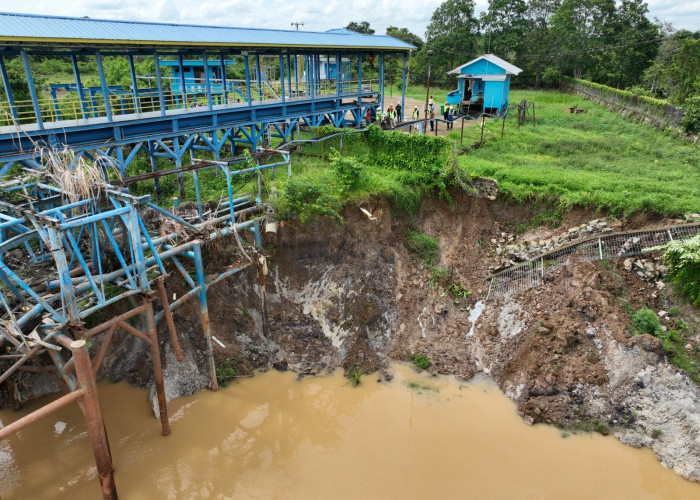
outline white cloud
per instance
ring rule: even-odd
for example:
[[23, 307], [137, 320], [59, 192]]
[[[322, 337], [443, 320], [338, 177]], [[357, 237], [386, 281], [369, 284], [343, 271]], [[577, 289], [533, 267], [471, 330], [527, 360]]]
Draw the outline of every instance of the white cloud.
[[[378, 34], [384, 33], [387, 26], [405, 27], [422, 37], [433, 12], [442, 0], [287, 0], [259, 0], [255, 3], [241, 0], [198, 1], [188, 0], [120, 0], [116, 2], [105, 0], [64, 0], [60, 2], [49, 2], [45, 0], [24, 0], [18, 10], [16, 1], [0, 0], [0, 11], [18, 11], [30, 13], [72, 16], [88, 16], [96, 18], [132, 20], [282, 29], [292, 29], [291, 22], [303, 22], [303, 30], [322, 31], [347, 25], [351, 21], [368, 21]], [[649, 0], [650, 16], [672, 22], [675, 27], [696, 30], [700, 29], [700, 0]], [[488, 0], [477, 0], [476, 5], [476, 16], [488, 6]]]

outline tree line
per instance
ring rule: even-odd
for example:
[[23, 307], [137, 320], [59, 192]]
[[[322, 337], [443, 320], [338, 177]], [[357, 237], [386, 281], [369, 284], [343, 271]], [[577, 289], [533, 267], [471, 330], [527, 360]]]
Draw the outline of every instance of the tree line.
[[[686, 105], [700, 96], [700, 31], [675, 30], [670, 24], [650, 20], [647, 4], [641, 0], [622, 0], [621, 4], [613, 0], [490, 0], [487, 11], [476, 14], [474, 0], [445, 0], [432, 14], [424, 39], [405, 28], [388, 27], [385, 33], [415, 45], [418, 49], [412, 58], [410, 83], [425, 84], [428, 64], [428, 50], [432, 50], [431, 63], [431, 83], [446, 88], [456, 87], [455, 77], [446, 75], [448, 71], [484, 53], [492, 53], [523, 69], [517, 83], [537, 87], [557, 85], [562, 76], [582, 78], [620, 89], [629, 89], [641, 94], [664, 98], [677, 105]], [[367, 21], [349, 23], [347, 29], [370, 34], [375, 32]], [[390, 64], [386, 75], [398, 82], [400, 73], [399, 64]]]

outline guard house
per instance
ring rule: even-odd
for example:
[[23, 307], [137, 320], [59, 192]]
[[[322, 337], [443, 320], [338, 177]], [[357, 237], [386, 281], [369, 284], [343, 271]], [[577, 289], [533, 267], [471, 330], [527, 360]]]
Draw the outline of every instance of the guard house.
[[509, 99], [510, 76], [522, 73], [521, 69], [492, 54], [485, 54], [452, 70], [447, 74], [458, 75], [458, 89], [448, 94], [447, 99], [448, 104], [461, 106], [461, 112], [471, 115], [480, 114], [487, 114], [501, 116], [507, 111]]

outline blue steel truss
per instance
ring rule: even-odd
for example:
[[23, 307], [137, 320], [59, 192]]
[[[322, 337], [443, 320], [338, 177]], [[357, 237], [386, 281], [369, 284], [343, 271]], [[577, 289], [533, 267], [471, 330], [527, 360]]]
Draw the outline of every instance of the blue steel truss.
[[[263, 150], [250, 157], [233, 158], [225, 161], [201, 161], [178, 174], [193, 175], [198, 201], [187, 217], [176, 209], [166, 210], [152, 202], [149, 196], [133, 196], [126, 189], [105, 183], [95, 187], [93, 195], [70, 202], [61, 188], [45, 180], [18, 179], [1, 185], [5, 197], [16, 198], [22, 202], [0, 201], [0, 283], [2, 290], [2, 308], [0, 312], [0, 342], [17, 348], [20, 353], [26, 353], [32, 341], [30, 335], [37, 332], [39, 341], [65, 329], [84, 331], [85, 320], [98, 311], [128, 297], [153, 295], [157, 282], [171, 272], [179, 273], [191, 289], [171, 304], [161, 295], [163, 309], [153, 317], [156, 323], [190, 298], [199, 297], [203, 331], [209, 352], [211, 384], [216, 387], [206, 293], [213, 284], [251, 265], [260, 264], [253, 256], [262, 245], [261, 224], [266, 217], [260, 184], [267, 171], [286, 167], [291, 176], [290, 154], [285, 150]], [[202, 248], [207, 242], [227, 236], [232, 237], [241, 250], [243, 264], [213, 276], [205, 276]], [[200, 196], [198, 175], [211, 168], [225, 176], [227, 188], [217, 206], [206, 209]], [[247, 176], [249, 182], [257, 181], [257, 192], [236, 197], [235, 183], [242, 176]], [[176, 173], [165, 171], [120, 181], [126, 184]], [[157, 225], [143, 220], [148, 211], [157, 219]], [[27, 271], [30, 263], [40, 270], [39, 277]], [[162, 235], [163, 226], [172, 229]], [[194, 270], [194, 279], [188, 269]]]

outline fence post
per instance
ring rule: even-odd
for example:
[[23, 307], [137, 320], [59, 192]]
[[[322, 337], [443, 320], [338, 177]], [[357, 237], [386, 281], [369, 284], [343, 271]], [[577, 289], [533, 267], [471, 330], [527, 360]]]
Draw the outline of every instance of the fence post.
[[599, 251], [600, 259], [602, 262], [603, 258], [602, 243], [602, 242], [601, 238], [599, 238], [598, 241]]

